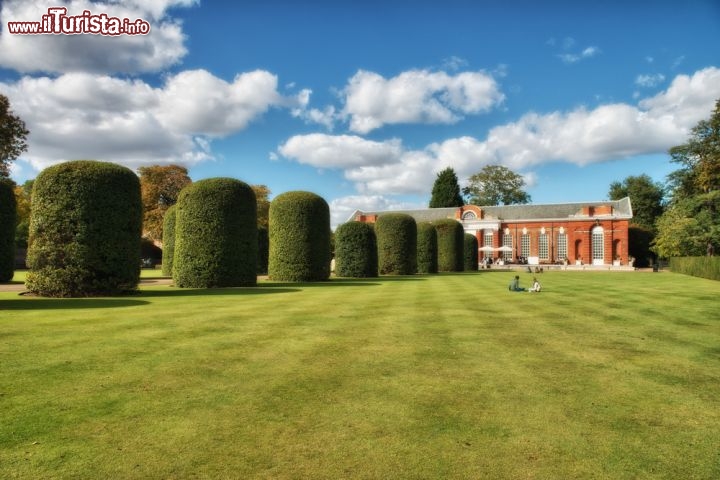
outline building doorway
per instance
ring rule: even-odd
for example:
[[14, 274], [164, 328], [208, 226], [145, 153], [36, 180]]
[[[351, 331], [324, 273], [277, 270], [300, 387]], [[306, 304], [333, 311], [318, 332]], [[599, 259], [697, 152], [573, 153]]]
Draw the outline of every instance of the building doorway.
[[595, 226], [591, 232], [591, 237], [592, 241], [591, 245], [592, 257], [592, 265], [605, 265], [604, 237], [604, 231], [603, 227], [599, 226]]

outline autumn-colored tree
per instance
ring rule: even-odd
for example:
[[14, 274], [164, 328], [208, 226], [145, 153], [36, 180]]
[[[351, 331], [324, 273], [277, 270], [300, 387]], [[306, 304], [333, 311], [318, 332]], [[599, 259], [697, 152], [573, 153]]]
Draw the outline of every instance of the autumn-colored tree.
[[178, 165], [154, 165], [146, 167], [141, 167], [137, 170], [140, 175], [141, 190], [143, 205], [143, 236], [161, 242], [164, 216], [168, 208], [176, 203], [180, 191], [186, 186], [192, 183], [186, 168]]
[[29, 226], [31, 210], [31, 201], [32, 189], [34, 180], [28, 180], [22, 185], [15, 185], [14, 192], [16, 201], [17, 221], [17, 225], [15, 235], [16, 248], [27, 248]]
[[257, 205], [257, 216], [258, 228], [266, 229], [267, 231], [269, 214], [270, 202], [268, 198], [271, 192], [266, 185], [252, 185], [251, 187], [256, 195]]

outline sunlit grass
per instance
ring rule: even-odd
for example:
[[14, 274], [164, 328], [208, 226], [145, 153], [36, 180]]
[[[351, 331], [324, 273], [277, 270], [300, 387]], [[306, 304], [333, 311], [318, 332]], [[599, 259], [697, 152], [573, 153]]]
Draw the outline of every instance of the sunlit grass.
[[[143, 288], [140, 295], [108, 299], [41, 299], [0, 292], [0, 478], [720, 478], [720, 331], [718, 282], [668, 273], [555, 272], [539, 276], [545, 290], [539, 294], [507, 292], [511, 272], [346, 280], [304, 285], [262, 282], [254, 289], [184, 290], [161, 286]], [[523, 274], [523, 286], [528, 286], [532, 276]]]

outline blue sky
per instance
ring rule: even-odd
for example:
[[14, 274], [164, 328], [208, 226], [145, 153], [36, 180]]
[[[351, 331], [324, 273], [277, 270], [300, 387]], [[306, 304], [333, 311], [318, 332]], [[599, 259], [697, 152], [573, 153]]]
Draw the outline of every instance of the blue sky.
[[[667, 148], [685, 141], [690, 128], [709, 115], [720, 94], [720, 6], [716, 1], [599, 2], [341, 1], [206, 2], [189, 0], [32, 2], [5, 0], [0, 11], [0, 89], [31, 130], [29, 151], [14, 165], [13, 176], [18, 182], [35, 176], [44, 167], [63, 160], [86, 158], [113, 161], [135, 168], [144, 165], [178, 163], [188, 167], [193, 180], [224, 175], [268, 186], [275, 195], [291, 190], [310, 190], [323, 196], [331, 206], [334, 225], [343, 221], [356, 209], [388, 209], [426, 206], [436, 173], [450, 165], [462, 181], [489, 163], [503, 164], [526, 176], [534, 204], [605, 199], [610, 182], [645, 172], [660, 182], [676, 167], [668, 162]], [[39, 21], [49, 7], [66, 5], [69, 15], [90, 14], [147, 20], [152, 28], [148, 36], [54, 35], [15, 35], [8, 32], [7, 21]]]

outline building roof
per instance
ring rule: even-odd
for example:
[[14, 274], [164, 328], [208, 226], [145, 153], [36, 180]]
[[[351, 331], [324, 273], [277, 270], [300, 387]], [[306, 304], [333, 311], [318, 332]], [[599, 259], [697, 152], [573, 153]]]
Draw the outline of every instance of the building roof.
[[[489, 220], [494, 219], [501, 221], [515, 221], [558, 220], [587, 219], [588, 215], [583, 213], [583, 209], [587, 207], [603, 207], [608, 206], [612, 207], [612, 213], [594, 215], [590, 217], [605, 217], [623, 219], [629, 219], [633, 217], [631, 204], [629, 196], [619, 200], [611, 201], [599, 201], [550, 204], [536, 204], [493, 206], [477, 206], [483, 211], [483, 219]], [[349, 220], [353, 220], [360, 215], [381, 215], [385, 213], [404, 213], [410, 215], [418, 222], [429, 221], [434, 221], [447, 218], [455, 218], [458, 208], [454, 207], [447, 208], [433, 208], [413, 210], [375, 211], [364, 211], [356, 210]]]

